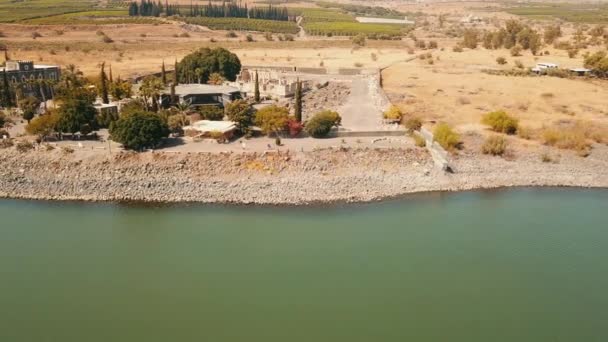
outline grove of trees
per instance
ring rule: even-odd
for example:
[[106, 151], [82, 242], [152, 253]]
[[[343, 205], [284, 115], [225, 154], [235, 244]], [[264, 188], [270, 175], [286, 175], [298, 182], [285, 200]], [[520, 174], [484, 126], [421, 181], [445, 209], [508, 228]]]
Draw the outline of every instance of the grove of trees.
[[192, 4], [185, 6], [181, 6], [177, 4], [170, 4], [167, 2], [163, 3], [159, 1], [141, 0], [139, 3], [134, 1], [129, 4], [128, 12], [130, 16], [151, 16], [158, 17], [164, 14], [168, 16], [176, 15], [194, 17], [209, 17], [218, 18], [223, 17], [261, 19], [281, 21], [289, 21], [289, 15], [286, 7], [277, 7], [270, 4], [266, 7], [257, 7], [248, 8], [247, 4], [243, 4], [231, 1], [223, 1], [221, 5], [216, 5], [210, 2], [206, 5]]
[[223, 48], [202, 48], [184, 57], [180, 62], [176, 64], [177, 82], [182, 83], [208, 83], [212, 74], [216, 74], [229, 81], [234, 81], [241, 70], [241, 63], [237, 55]]

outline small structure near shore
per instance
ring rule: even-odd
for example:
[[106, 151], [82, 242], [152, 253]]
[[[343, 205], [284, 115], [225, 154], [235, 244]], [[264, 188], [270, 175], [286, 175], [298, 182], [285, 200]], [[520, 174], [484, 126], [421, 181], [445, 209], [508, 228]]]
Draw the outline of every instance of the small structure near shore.
[[227, 121], [219, 121], [201, 120], [195, 122], [188, 126], [183, 127], [184, 135], [188, 137], [197, 138], [203, 138], [205, 137], [217, 139], [221, 139], [227, 141], [233, 137], [237, 127], [235, 122]]

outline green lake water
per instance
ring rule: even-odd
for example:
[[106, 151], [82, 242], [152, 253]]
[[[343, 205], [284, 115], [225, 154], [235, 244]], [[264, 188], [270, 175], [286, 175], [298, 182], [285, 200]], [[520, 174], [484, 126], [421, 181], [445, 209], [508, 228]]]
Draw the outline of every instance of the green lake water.
[[0, 342], [82, 342], [227, 341], [268, 342], [501, 341], [608, 341], [608, 190], [519, 189], [502, 191], [420, 195], [383, 203], [307, 208], [230, 207], [193, 205], [158, 207], [0, 200]]

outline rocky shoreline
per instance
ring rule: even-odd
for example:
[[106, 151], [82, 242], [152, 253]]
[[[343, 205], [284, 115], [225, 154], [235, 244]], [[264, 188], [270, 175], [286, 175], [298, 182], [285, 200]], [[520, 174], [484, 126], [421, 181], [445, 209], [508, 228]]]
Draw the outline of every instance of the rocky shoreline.
[[608, 188], [608, 174], [605, 170], [608, 165], [608, 149], [601, 150], [596, 157], [582, 158], [566, 154], [556, 163], [543, 162], [534, 154], [523, 154], [514, 160], [478, 155], [461, 154], [451, 162], [455, 173], [447, 174], [437, 170], [427, 152], [418, 148], [397, 148], [393, 149], [334, 149], [291, 154], [185, 153], [120, 153], [114, 155], [67, 153], [60, 150], [20, 152], [8, 149], [0, 151], [0, 198], [46, 200], [180, 202], [280, 205], [304, 205], [325, 203], [368, 202], [420, 192], [470, 190], [522, 186], [560, 186]]

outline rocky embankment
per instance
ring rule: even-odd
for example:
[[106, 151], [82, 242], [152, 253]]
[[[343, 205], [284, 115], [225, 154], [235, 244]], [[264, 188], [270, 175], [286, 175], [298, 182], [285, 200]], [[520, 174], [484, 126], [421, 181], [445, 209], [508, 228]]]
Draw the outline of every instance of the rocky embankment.
[[67, 153], [60, 150], [19, 152], [12, 149], [0, 150], [0, 197], [14, 198], [64, 200], [188, 202], [257, 204], [307, 204], [311, 203], [369, 201], [422, 191], [457, 190], [511, 186], [567, 186], [608, 187], [608, 175], [604, 158], [563, 158], [557, 163], [544, 163], [535, 158], [508, 161], [500, 158], [460, 156], [453, 161], [455, 174], [445, 174], [435, 169], [429, 156], [424, 149], [411, 148], [387, 150], [329, 150], [292, 154], [216, 154], [122, 153], [114, 155]]

